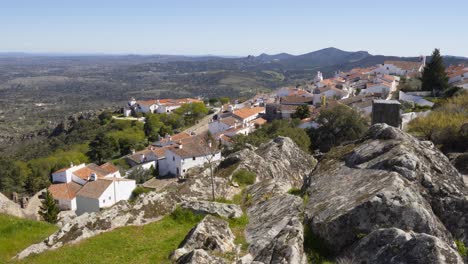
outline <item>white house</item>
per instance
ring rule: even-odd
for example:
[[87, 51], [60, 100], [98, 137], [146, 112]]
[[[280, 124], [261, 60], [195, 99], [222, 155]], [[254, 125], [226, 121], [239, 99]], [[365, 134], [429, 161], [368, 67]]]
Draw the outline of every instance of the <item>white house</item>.
[[348, 90], [345, 90], [339, 89], [335, 87], [324, 87], [320, 88], [315, 88], [313, 91], [314, 96], [313, 99], [313, 104], [316, 105], [322, 101], [322, 97], [324, 96], [328, 99], [343, 99], [348, 98], [349, 94]]
[[448, 73], [449, 80], [449, 84], [454, 83], [461, 82], [465, 82], [463, 81], [468, 80], [468, 67], [466, 67]]
[[[58, 170], [51, 174], [53, 183], [48, 187], [48, 191], [52, 194], [60, 209], [65, 210], [78, 210], [80, 213], [88, 211], [88, 204], [79, 203], [77, 198], [82, 190], [91, 188], [96, 184], [91, 184], [100, 180], [105, 181], [116, 181], [120, 182], [115, 187], [114, 200], [117, 201], [128, 198], [135, 187], [135, 181], [122, 178], [119, 170], [113, 165], [109, 163], [106, 163], [100, 166], [91, 163], [87, 165], [83, 164], [75, 166], [72, 163], [70, 167]], [[109, 200], [103, 205], [108, 206], [109, 204]]]
[[[138, 101], [133, 98], [128, 101], [127, 107], [135, 112], [148, 113], [169, 113], [185, 104], [192, 103], [199, 103], [203, 101], [196, 99], [192, 98], [174, 99], [165, 99], [143, 100], [138, 100]], [[128, 115], [132, 111], [124, 110], [124, 115]]]
[[109, 207], [120, 201], [129, 199], [136, 186], [135, 180], [131, 180], [122, 178], [111, 177], [100, 179], [98, 177], [94, 178], [86, 184], [77, 192], [76, 197], [77, 210], [76, 211], [77, 215], [80, 215], [86, 212], [98, 212], [102, 208]]
[[180, 145], [167, 147], [165, 155], [169, 173], [179, 177], [184, 177], [184, 176], [190, 168], [201, 166], [210, 161], [216, 161], [221, 160], [221, 151], [213, 145], [202, 142], [201, 143], [198, 139], [188, 143], [181, 143]]
[[241, 121], [241, 123], [245, 124], [258, 118], [263, 114], [265, 114], [265, 107], [247, 107], [232, 111], [233, 116]]
[[422, 72], [426, 64], [426, 60], [425, 56], [421, 56], [419, 62], [403, 61], [386, 61], [382, 64], [378, 65], [373, 71], [373, 73], [382, 74], [387, 74], [403, 76], [416, 76]]

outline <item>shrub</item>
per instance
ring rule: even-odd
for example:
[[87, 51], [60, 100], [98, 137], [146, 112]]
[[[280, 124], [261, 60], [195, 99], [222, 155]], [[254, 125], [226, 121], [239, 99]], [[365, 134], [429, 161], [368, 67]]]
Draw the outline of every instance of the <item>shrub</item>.
[[256, 174], [252, 172], [248, 171], [244, 169], [241, 169], [234, 173], [232, 180], [238, 183], [239, 185], [244, 186], [254, 184], [256, 179]]
[[141, 195], [142, 194], [147, 193], [151, 191], [149, 188], [141, 187], [143, 186], [139, 186], [135, 188], [132, 192], [131, 199], [135, 199]]
[[468, 251], [463, 241], [461, 240], [455, 240], [456, 245], [459, 253], [462, 257], [466, 257], [468, 255]]
[[202, 220], [204, 216], [205, 215], [200, 214], [196, 214], [189, 210], [181, 208], [182, 207], [177, 207], [171, 214], [171, 218], [175, 220], [176, 222], [181, 223], [185, 223], [187, 222], [192, 223], [196, 223]]

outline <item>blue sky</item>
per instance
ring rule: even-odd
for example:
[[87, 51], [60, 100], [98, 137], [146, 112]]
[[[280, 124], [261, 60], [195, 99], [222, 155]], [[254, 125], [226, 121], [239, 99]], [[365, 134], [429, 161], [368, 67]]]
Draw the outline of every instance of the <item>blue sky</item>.
[[240, 55], [287, 52], [294, 54], [300, 54], [331, 46], [346, 50], [366, 50], [373, 54], [412, 56], [429, 53], [436, 47], [440, 48], [442, 53], [468, 57], [468, 24], [467, 19], [468, 1], [464, 0], [405, 0], [382, 1], [356, 0], [333, 0], [324, 1], [286, 0], [282, 1], [244, 0], [229, 1], [221, 0], [173, 0], [169, 1], [149, 0], [0, 0], [0, 52], [81, 53], [143, 54]]

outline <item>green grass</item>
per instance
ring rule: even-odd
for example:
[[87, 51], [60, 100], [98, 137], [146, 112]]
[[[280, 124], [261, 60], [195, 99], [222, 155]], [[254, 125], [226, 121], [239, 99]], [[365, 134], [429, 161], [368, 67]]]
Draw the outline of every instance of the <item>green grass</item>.
[[41, 241], [58, 229], [53, 225], [44, 222], [22, 219], [11, 216], [0, 214], [0, 263], [5, 263], [21, 251], [30, 245]]
[[36, 264], [47, 263], [137, 263], [170, 263], [169, 256], [179, 245], [183, 240], [186, 235], [203, 217], [181, 209], [176, 209], [174, 213], [165, 217], [160, 221], [137, 227], [125, 227], [90, 238], [75, 245], [68, 245], [56, 250], [46, 252], [26, 259], [21, 263], [32, 263]]
[[232, 179], [233, 181], [238, 183], [241, 186], [245, 186], [250, 185], [255, 183], [256, 178], [256, 174], [252, 172], [248, 171], [244, 169], [241, 169], [239, 170], [233, 174]]

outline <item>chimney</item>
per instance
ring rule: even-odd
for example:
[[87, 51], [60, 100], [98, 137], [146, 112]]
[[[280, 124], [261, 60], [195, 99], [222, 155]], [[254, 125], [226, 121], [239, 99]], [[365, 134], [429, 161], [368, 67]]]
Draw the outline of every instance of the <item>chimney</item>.
[[140, 162], [144, 162], [146, 159], [144, 154], [141, 154], [140, 161]]
[[97, 181], [98, 179], [96, 173], [91, 173], [90, 178], [89, 176], [89, 181]]
[[178, 142], [179, 146], [178, 148], [181, 149], [183, 148], [183, 145], [181, 140]]
[[212, 143], [210, 139], [208, 142], [208, 146], [211, 150], [212, 146]]
[[74, 167], [74, 166], [73, 162], [70, 162], [70, 168]]
[[131, 153], [132, 155], [135, 154], [135, 149], [131, 149]]

